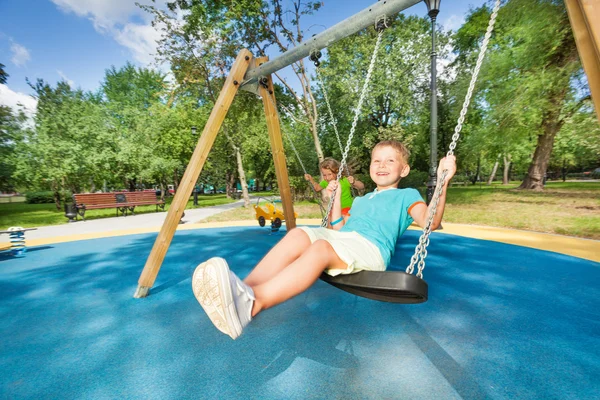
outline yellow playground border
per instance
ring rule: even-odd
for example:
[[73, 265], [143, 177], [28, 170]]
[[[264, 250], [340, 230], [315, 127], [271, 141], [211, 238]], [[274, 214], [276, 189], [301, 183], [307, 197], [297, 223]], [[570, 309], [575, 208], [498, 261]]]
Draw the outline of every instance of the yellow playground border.
[[[444, 222], [443, 229], [435, 232], [443, 234], [450, 234], [477, 239], [486, 240], [516, 245], [559, 253], [594, 261], [600, 263], [600, 241], [567, 236], [511, 229], [450, 223]], [[73, 235], [39, 239], [26, 240], [27, 246], [39, 246], [74, 241], [156, 232], [162, 228], [159, 226], [151, 228], [134, 229]], [[177, 230], [185, 230], [230, 227], [257, 226], [257, 221], [235, 221], [208, 223], [199, 223], [180, 225]], [[297, 225], [319, 225], [321, 221], [317, 219], [297, 219]], [[0, 243], [0, 250], [6, 249], [11, 245], [8, 243]], [[418, 230], [421, 228], [412, 226], [408, 228]]]

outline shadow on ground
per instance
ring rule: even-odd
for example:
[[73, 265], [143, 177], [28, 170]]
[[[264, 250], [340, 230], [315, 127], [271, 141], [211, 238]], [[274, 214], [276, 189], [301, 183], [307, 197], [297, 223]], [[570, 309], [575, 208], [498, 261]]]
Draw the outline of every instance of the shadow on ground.
[[[233, 270], [243, 277], [281, 236], [271, 236], [266, 228], [227, 228], [177, 232], [149, 298], [132, 299], [139, 276], [157, 234], [146, 234], [67, 243], [30, 249], [23, 258], [0, 257], [0, 333], [1, 398], [130, 398], [172, 399], [193, 398], [281, 398], [294, 399], [323, 398], [398, 399], [567, 398], [580, 399], [600, 397], [600, 289], [600, 264], [571, 257], [492, 242], [433, 234], [425, 274], [429, 287], [429, 301], [421, 305], [397, 305], [361, 299], [319, 282], [303, 294], [258, 316], [236, 342], [216, 331], [192, 295], [190, 277], [196, 265], [213, 256], [225, 257]], [[417, 242], [418, 232], [408, 231], [398, 246], [393, 268], [404, 270]]]

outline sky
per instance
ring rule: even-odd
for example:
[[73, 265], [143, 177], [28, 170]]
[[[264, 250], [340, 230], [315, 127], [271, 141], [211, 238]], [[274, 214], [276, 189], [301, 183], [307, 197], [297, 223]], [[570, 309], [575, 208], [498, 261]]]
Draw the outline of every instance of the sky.
[[[128, 62], [145, 67], [154, 66], [155, 41], [161, 36], [150, 24], [151, 16], [139, 8], [135, 3], [152, 4], [152, 0], [0, 0], [0, 60], [9, 76], [6, 85], [0, 83], [0, 104], [15, 108], [20, 103], [31, 112], [35, 111], [36, 101], [32, 96], [33, 91], [28, 85], [26, 79], [35, 82], [39, 77], [52, 85], [61, 80], [67, 81], [72, 87], [93, 91], [98, 90], [105, 75], [105, 70], [113, 66], [120, 68]], [[377, 0], [323, 0], [323, 6], [314, 16], [304, 16], [303, 26], [308, 26], [308, 35], [317, 34], [373, 4]], [[461, 26], [469, 9], [483, 5], [487, 0], [442, 0], [437, 22], [447, 29], [456, 29]], [[403, 12], [410, 15], [426, 16], [428, 10], [422, 1]], [[156, 0], [155, 5], [163, 7], [167, 0]], [[169, 66], [161, 66], [167, 71]]]

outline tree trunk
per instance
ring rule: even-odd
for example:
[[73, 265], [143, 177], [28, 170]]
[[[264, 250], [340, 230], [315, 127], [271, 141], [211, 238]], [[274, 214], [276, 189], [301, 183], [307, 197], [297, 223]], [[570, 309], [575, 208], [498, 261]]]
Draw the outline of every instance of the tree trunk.
[[244, 201], [244, 207], [250, 207], [250, 202], [247, 183], [245, 173], [243, 166], [241, 153], [238, 146], [235, 147], [236, 156], [238, 171], [239, 179], [241, 186], [242, 190], [242, 194]]
[[236, 187], [236, 178], [234, 173], [228, 173], [226, 179], [226, 197], [229, 198], [234, 198], [233, 194], [235, 193]]
[[[244, 201], [244, 207], [250, 207], [250, 201], [248, 191], [248, 187], [245, 174], [240, 148], [234, 142], [230, 136], [225, 132], [226, 137], [236, 156], [237, 168], [238, 175]], [[234, 183], [233, 193], [237, 192]]]
[[511, 158], [510, 154], [503, 156], [504, 160], [504, 164], [503, 179], [503, 185], [509, 184], [510, 180], [510, 176], [509, 178], [511, 162]]
[[174, 169], [173, 174], [173, 178], [174, 192], [177, 192], [179, 184], [179, 175], [177, 169]]
[[498, 161], [499, 155], [493, 167], [492, 171], [488, 180], [487, 185], [491, 185], [495, 177], [499, 164], [499, 159]]
[[477, 169], [475, 174], [472, 180], [472, 184], [475, 185], [480, 178], [481, 168], [481, 155], [479, 155], [477, 163]]
[[160, 200], [164, 202], [165, 200], [165, 189], [167, 186], [164, 181], [165, 180], [161, 180], [160, 185], [160, 191], [161, 193]]
[[318, 134], [317, 123], [316, 118], [311, 118], [311, 131], [313, 138], [317, 155], [319, 163], [323, 161], [324, 160], [324, 156], [320, 142], [319, 136]]
[[56, 208], [59, 210], [61, 209], [61, 205], [59, 189], [57, 184], [55, 183], [57, 182], [53, 182], [52, 187], [53, 191], [53, 195]]
[[553, 99], [555, 106], [552, 110], [547, 112], [544, 117], [542, 123], [543, 134], [538, 136], [537, 144], [532, 161], [529, 167], [527, 175], [519, 187], [521, 189], [543, 190], [544, 182], [544, 178], [552, 151], [555, 138], [563, 123], [560, 119], [560, 107], [557, 107], [556, 104], [562, 104], [567, 90], [562, 92], [562, 96], [557, 96]]

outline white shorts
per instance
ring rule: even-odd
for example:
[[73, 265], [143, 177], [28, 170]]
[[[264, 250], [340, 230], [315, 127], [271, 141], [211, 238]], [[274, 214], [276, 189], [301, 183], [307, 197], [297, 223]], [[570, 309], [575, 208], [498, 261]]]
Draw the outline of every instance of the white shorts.
[[306, 232], [313, 244], [317, 240], [325, 240], [330, 244], [338, 256], [347, 266], [346, 270], [336, 269], [331, 269], [324, 270], [328, 275], [335, 276], [341, 274], [349, 274], [358, 272], [362, 270], [375, 271], [384, 271], [386, 267], [378, 247], [374, 244], [356, 232], [342, 232], [324, 228], [298, 227]]

